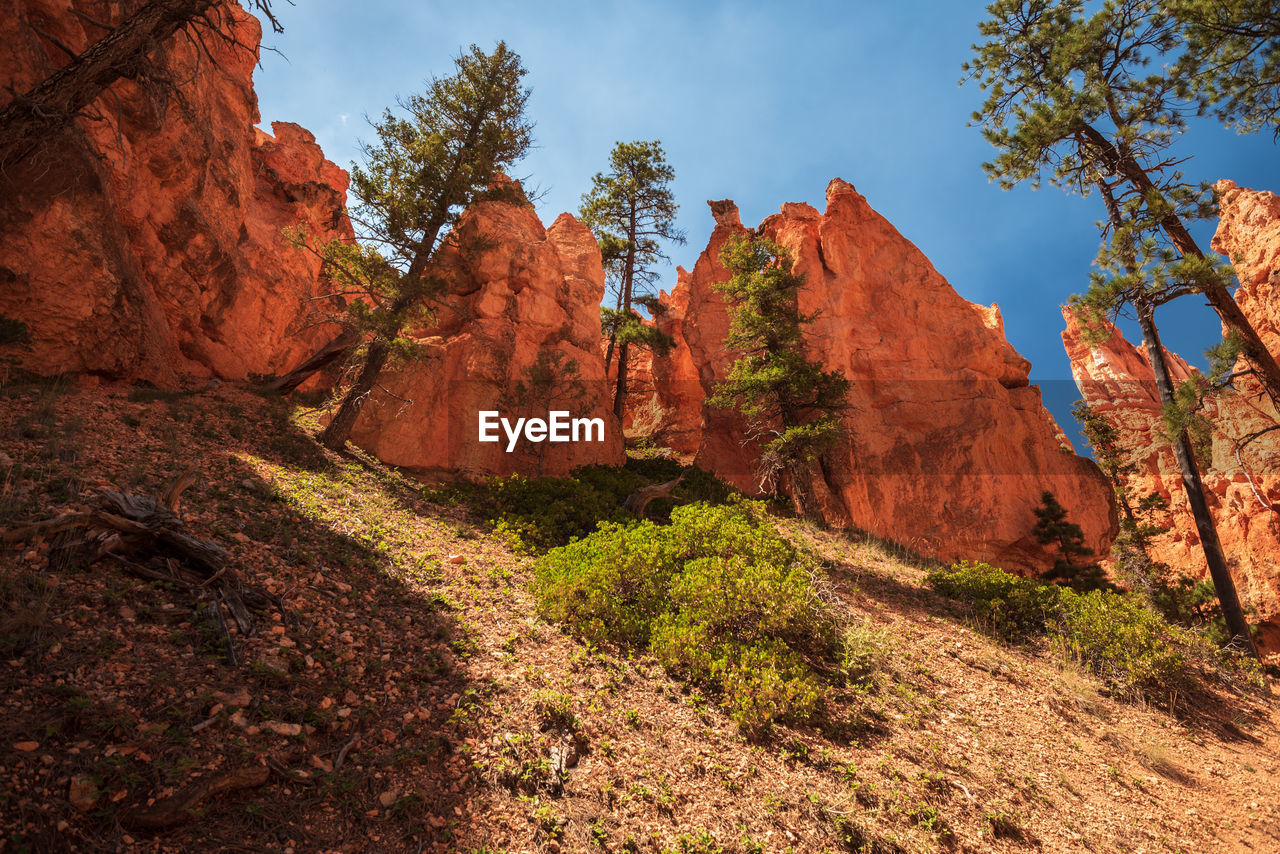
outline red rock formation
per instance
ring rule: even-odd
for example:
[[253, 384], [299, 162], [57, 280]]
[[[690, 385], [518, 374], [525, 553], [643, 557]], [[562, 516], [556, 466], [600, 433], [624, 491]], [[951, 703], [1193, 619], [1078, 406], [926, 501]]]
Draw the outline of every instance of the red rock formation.
[[[26, 322], [34, 341], [31, 351], [17, 353], [26, 368], [37, 373], [87, 372], [166, 385], [208, 376], [238, 379], [288, 368], [332, 330], [305, 327], [304, 299], [318, 293], [319, 261], [291, 245], [280, 232], [285, 226], [303, 226], [318, 239], [351, 234], [344, 212], [346, 174], [324, 158], [310, 133], [292, 124], [274, 123], [274, 137], [254, 128], [259, 116], [251, 82], [260, 30], [257, 21], [232, 3], [223, 11], [242, 47], [205, 35], [212, 58], [197, 58], [192, 42], [177, 38], [154, 53], [164, 74], [181, 83], [179, 89], [151, 88], [123, 79], [94, 105], [97, 116], [82, 119], [0, 180], [0, 314]], [[57, 0], [0, 0], [0, 41], [15, 57], [0, 70], [0, 91], [23, 91], [65, 62], [65, 55], [33, 31], [33, 24], [77, 52], [102, 36], [102, 30], [70, 11], [74, 8], [99, 19], [106, 13], [102, 4]], [[117, 20], [132, 7], [114, 4]]]
[[[1262, 625], [1262, 647], [1267, 650], [1280, 650], [1280, 431], [1267, 433], [1236, 448], [1253, 434], [1277, 423], [1275, 409], [1261, 397], [1258, 385], [1245, 378], [1237, 383], [1240, 392], [1212, 401], [1206, 414], [1213, 425], [1211, 463], [1202, 470], [1207, 498], [1244, 605], [1254, 610], [1249, 619]], [[1169, 501], [1170, 512], [1155, 520], [1170, 527], [1169, 533], [1154, 540], [1153, 557], [1195, 578], [1207, 578], [1207, 569], [1172, 451], [1161, 437], [1161, 409], [1145, 354], [1113, 329], [1107, 341], [1091, 346], [1071, 312], [1063, 311], [1068, 323], [1063, 338], [1077, 384], [1087, 402], [1114, 423], [1124, 437], [1130, 461], [1137, 467], [1129, 486], [1139, 496], [1157, 491]], [[1230, 181], [1219, 182], [1221, 220], [1212, 247], [1233, 259], [1241, 285], [1235, 296], [1268, 347], [1280, 353], [1280, 198], [1270, 193], [1240, 189]], [[1185, 361], [1171, 354], [1175, 378], [1182, 381], [1192, 373]]]
[[[921, 553], [947, 559], [977, 559], [1020, 570], [1039, 570], [1052, 562], [1031, 534], [1042, 489], [1052, 490], [1084, 530], [1089, 546], [1105, 552], [1116, 527], [1109, 488], [1094, 464], [1075, 455], [1028, 380], [1030, 365], [1006, 342], [998, 308], [974, 305], [961, 298], [915, 246], [906, 240], [847, 183], [837, 178], [829, 184], [825, 215], [804, 204], [787, 204], [757, 230], [789, 249], [807, 280], [799, 295], [801, 311], [819, 314], [804, 337], [809, 356], [843, 372], [852, 382], [845, 421], [850, 443], [831, 455], [818, 486], [828, 519], [901, 542]], [[652, 369], [661, 402], [654, 430], [678, 449], [697, 451], [697, 462], [747, 490], [755, 490], [754, 451], [743, 443], [742, 426], [733, 414], [704, 408], [702, 401], [734, 359], [724, 346], [729, 320], [726, 304], [712, 285], [729, 277], [717, 256], [731, 237], [747, 233], [732, 202], [711, 202], [716, 228], [692, 272], [682, 276], [656, 322], [678, 341], [672, 358], [655, 360]]]
[[[436, 325], [413, 333], [424, 357], [384, 373], [374, 397], [363, 409], [351, 439], [382, 460], [427, 476], [564, 475], [576, 467], [593, 463], [620, 465], [623, 461], [621, 432], [611, 412], [611, 390], [605, 381], [603, 355], [598, 346], [600, 334], [599, 308], [604, 292], [604, 275], [598, 246], [590, 230], [566, 213], [545, 230], [531, 206], [485, 201], [468, 210], [458, 228], [460, 250], [446, 245], [436, 261], [436, 271], [451, 283]], [[547, 417], [549, 410], [568, 410], [574, 417], [603, 419], [604, 442], [522, 443], [510, 454], [505, 442], [479, 443], [478, 412], [494, 409], [509, 417]], [[517, 383], [531, 384], [530, 370], [540, 357], [560, 360], [556, 381], [520, 398]], [[575, 363], [576, 375], [564, 370]]]

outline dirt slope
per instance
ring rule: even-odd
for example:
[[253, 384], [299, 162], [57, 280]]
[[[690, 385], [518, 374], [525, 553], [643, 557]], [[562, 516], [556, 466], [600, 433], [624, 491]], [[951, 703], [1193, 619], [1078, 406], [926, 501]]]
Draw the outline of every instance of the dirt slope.
[[[830, 595], [863, 624], [874, 673], [859, 690], [846, 692], [827, 731], [784, 730], [762, 745], [745, 742], [712, 700], [685, 690], [650, 660], [584, 647], [536, 617], [526, 586], [531, 563], [470, 522], [462, 509], [431, 504], [417, 484], [368, 461], [323, 453], [303, 430], [311, 414], [227, 385], [198, 394], [157, 393], [125, 386], [0, 388], [0, 529], [92, 505], [102, 487], [153, 494], [191, 465], [203, 476], [186, 494], [182, 516], [193, 534], [228, 548], [242, 581], [279, 598], [284, 607], [260, 614], [255, 636], [231, 635], [244, 664], [227, 664], [223, 637], [192, 607], [199, 595], [135, 577], [110, 562], [48, 569], [50, 542], [0, 543], [0, 824], [4, 851], [675, 851], [679, 852], [960, 851], [1273, 851], [1280, 847], [1280, 731], [1273, 703], [1228, 695], [1179, 717], [1108, 700], [1095, 682], [1040, 651], [1003, 647], [969, 628], [957, 607], [922, 586], [923, 569], [888, 548], [786, 525], [821, 551], [831, 569]], [[159, 814], [188, 819], [164, 830], [143, 827]]]

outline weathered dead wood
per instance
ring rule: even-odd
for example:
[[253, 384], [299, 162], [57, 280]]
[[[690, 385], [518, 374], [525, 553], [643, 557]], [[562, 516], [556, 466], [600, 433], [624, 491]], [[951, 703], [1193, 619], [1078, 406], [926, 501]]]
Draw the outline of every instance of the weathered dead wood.
[[352, 329], [344, 332], [330, 341], [289, 372], [277, 378], [266, 386], [268, 390], [274, 391], [283, 396], [289, 394], [313, 375], [345, 357], [359, 342], [361, 337], [359, 333]]
[[148, 581], [156, 581], [175, 584], [184, 588], [190, 589], [189, 585], [171, 576], [146, 566], [129, 560], [116, 553], [107, 553], [105, 556], [110, 558], [131, 574]]
[[149, 807], [139, 807], [124, 813], [120, 822], [130, 828], [141, 830], [159, 830], [169, 828], [185, 823], [195, 817], [195, 810], [205, 801], [220, 794], [265, 785], [270, 778], [271, 770], [267, 765], [257, 765], [223, 772], [197, 782]]
[[162, 498], [162, 504], [176, 516], [180, 516], [180, 504], [182, 493], [198, 480], [198, 470], [192, 466], [176, 479], [166, 490]]
[[289, 769], [279, 760], [272, 756], [266, 756], [265, 761], [270, 771], [276, 774], [288, 782], [300, 785], [311, 786], [316, 784], [316, 780], [312, 777], [302, 776], [299, 772]]
[[84, 525], [92, 519], [92, 513], [65, 513], [55, 518], [36, 523], [10, 529], [0, 533], [0, 540], [7, 542], [17, 542], [29, 540], [45, 534], [51, 534]]
[[216, 543], [193, 537], [177, 514], [182, 494], [197, 478], [194, 468], [183, 473], [165, 490], [161, 499], [106, 490], [100, 494], [100, 508], [89, 512], [66, 513], [45, 522], [26, 525], [0, 533], [0, 540], [17, 541], [55, 534], [49, 555], [50, 571], [90, 565], [108, 557], [127, 572], [146, 580], [172, 584], [206, 604], [200, 611], [221, 636], [229, 663], [239, 665], [239, 657], [223, 614], [224, 606], [242, 635], [252, 636], [256, 630], [253, 612], [276, 607], [285, 617], [289, 616], [280, 598], [245, 586], [233, 566], [231, 554]]
[[655, 499], [669, 495], [684, 479], [686, 473], [682, 472], [676, 479], [663, 483], [641, 487], [628, 496], [623, 503], [623, 508], [631, 512], [639, 519], [644, 520], [645, 512], [648, 504]]

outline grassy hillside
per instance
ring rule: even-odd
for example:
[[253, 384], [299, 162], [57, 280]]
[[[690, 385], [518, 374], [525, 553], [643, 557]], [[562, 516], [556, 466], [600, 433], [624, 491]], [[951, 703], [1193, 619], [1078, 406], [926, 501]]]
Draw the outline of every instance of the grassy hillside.
[[[841, 630], [841, 663], [817, 674], [829, 684], [820, 714], [749, 734], [732, 721], [714, 687], [668, 672], [648, 647], [585, 642], [542, 618], [534, 593], [536, 554], [549, 547], [484, 490], [431, 489], [365, 458], [326, 453], [310, 438], [315, 413], [229, 386], [194, 394], [53, 385], [0, 389], [0, 530], [97, 507], [101, 489], [156, 496], [191, 468], [200, 476], [183, 495], [180, 517], [191, 535], [223, 546], [239, 583], [259, 593], [252, 636], [218, 624], [217, 598], [229, 575], [200, 584], [155, 577], [178, 570], [147, 554], [86, 561], [59, 532], [0, 544], [0, 817], [5, 851], [588, 851], [703, 852], [1270, 851], [1280, 846], [1280, 731], [1273, 701], [1205, 670], [1194, 693], [1149, 691], [1124, 701], [1050, 638], [1030, 635], [1012, 643], [983, 632], [992, 622], [924, 582], [932, 567], [882, 545], [779, 520], [780, 534], [813, 560], [815, 595]], [[641, 468], [591, 480], [595, 503], [581, 511], [611, 513], [612, 490], [661, 470]]]

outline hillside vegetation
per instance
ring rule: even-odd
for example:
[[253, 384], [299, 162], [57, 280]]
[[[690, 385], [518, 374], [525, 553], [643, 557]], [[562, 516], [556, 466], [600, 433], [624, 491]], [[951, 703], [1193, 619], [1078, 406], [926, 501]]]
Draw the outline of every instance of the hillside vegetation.
[[188, 534], [226, 548], [236, 583], [260, 592], [253, 635], [242, 634], [218, 598], [228, 579], [191, 585], [177, 567], [150, 553], [92, 559], [62, 532], [8, 538], [0, 547], [0, 812], [5, 851], [183, 850], [549, 852], [1269, 851], [1280, 838], [1280, 729], [1265, 679], [1119, 596], [1049, 588], [981, 566], [924, 564], [892, 544], [823, 531], [741, 499], [705, 475], [692, 475], [648, 523], [632, 523], [616, 508], [634, 486], [673, 477], [677, 464], [652, 458], [555, 481], [512, 480], [471, 486], [429, 486], [362, 456], [331, 453], [315, 442], [315, 412], [229, 385], [199, 393], [52, 384], [0, 388], [0, 529], [98, 509], [102, 490], [154, 496], [194, 469], [178, 515]]

